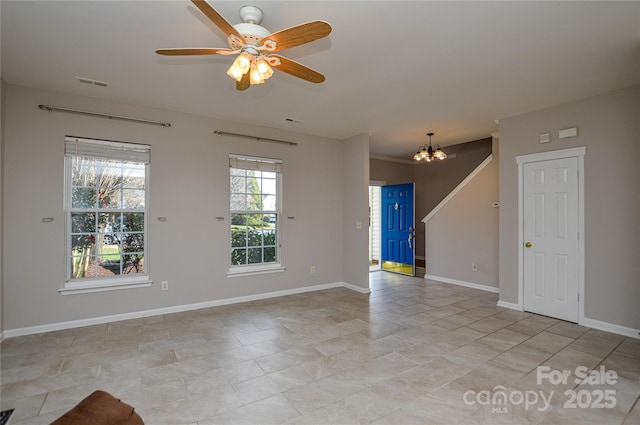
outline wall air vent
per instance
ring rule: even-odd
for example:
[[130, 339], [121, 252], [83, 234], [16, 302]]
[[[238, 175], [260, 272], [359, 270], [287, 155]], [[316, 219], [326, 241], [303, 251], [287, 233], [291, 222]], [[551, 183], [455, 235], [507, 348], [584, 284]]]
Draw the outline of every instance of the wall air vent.
[[108, 87], [109, 83], [83, 77], [75, 77], [77, 81], [81, 83], [86, 84], [103, 87]]

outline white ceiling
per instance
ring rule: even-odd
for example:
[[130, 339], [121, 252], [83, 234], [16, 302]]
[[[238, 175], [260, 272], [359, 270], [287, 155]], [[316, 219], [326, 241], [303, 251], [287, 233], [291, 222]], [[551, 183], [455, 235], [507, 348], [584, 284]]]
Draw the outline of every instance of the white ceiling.
[[[326, 83], [313, 84], [279, 72], [264, 84], [237, 93], [234, 82], [225, 73], [233, 58], [221, 56], [189, 57], [162, 57], [153, 52], [160, 47], [228, 47], [223, 34], [189, 1], [9, 1], [1, 0], [2, 78], [9, 83], [132, 103], [340, 139], [363, 133], [371, 133], [371, 153], [408, 159], [427, 138], [424, 133], [435, 132], [433, 142], [448, 145], [487, 137], [498, 129], [495, 120], [640, 83], [640, 2], [573, 2], [287, 1], [209, 1], [232, 24], [239, 23], [239, 7], [248, 3], [260, 7], [265, 15], [262, 25], [273, 32], [315, 19], [327, 20], [334, 28], [328, 38], [280, 52], [326, 75]], [[79, 83], [73, 77], [86, 77], [111, 83], [107, 89]], [[302, 120], [301, 124], [286, 122], [285, 117]]]

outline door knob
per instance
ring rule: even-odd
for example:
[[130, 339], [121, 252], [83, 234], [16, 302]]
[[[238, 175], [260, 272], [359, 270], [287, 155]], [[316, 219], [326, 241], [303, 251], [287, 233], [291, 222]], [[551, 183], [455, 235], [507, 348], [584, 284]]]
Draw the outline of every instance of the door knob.
[[530, 242], [526, 242], [525, 245], [526, 248], [528, 248], [532, 247], [532, 243]]

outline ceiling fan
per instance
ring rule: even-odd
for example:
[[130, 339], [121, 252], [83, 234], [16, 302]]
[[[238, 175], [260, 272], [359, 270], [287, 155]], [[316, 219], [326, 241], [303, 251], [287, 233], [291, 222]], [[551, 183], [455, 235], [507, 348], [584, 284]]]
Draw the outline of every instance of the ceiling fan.
[[318, 20], [299, 25], [273, 33], [260, 26], [263, 16], [263, 12], [255, 6], [243, 6], [240, 10], [240, 15], [243, 22], [236, 25], [232, 25], [210, 5], [204, 0], [191, 0], [227, 37], [229, 48], [173, 48], [157, 49], [156, 53], [169, 56], [192, 55], [238, 55], [227, 72], [230, 77], [236, 80], [236, 90], [245, 90], [254, 84], [261, 84], [273, 74], [273, 68], [314, 83], [320, 83], [325, 81], [325, 77], [316, 71], [292, 60], [273, 53], [289, 48], [308, 43], [327, 36], [332, 29], [329, 23]]

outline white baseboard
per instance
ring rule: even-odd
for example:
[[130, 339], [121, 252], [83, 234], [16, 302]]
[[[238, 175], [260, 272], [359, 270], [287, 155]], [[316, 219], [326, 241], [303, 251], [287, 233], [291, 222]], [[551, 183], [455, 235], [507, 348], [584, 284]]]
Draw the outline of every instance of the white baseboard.
[[491, 286], [469, 282], [437, 276], [427, 274], [423, 277], [426, 279], [462, 286], [481, 290], [495, 293], [499, 293], [499, 288]]
[[498, 300], [497, 305], [497, 306], [519, 311], [523, 311], [523, 307], [516, 303], [512, 303], [500, 300]]
[[364, 294], [369, 294], [371, 291], [369, 287], [364, 288], [356, 285], [351, 284], [344, 282], [338, 282], [341, 284], [337, 286], [341, 286], [354, 291]]
[[640, 339], [640, 329], [636, 329], [628, 327], [618, 325], [593, 319], [590, 319], [585, 317], [581, 325], [596, 329], [613, 333], [633, 338]]
[[[613, 333], [633, 338], [640, 339], [640, 329], [631, 328], [593, 319], [584, 318], [580, 325], [595, 329]], [[497, 306], [519, 311], [524, 311], [522, 307], [518, 304], [499, 300]]]
[[364, 288], [343, 282], [336, 282], [334, 283], [324, 284], [246, 296], [168, 307], [92, 318], [48, 324], [14, 329], [6, 330], [1, 334], [3, 338], [15, 337], [68, 329], [140, 318], [195, 310], [219, 306], [260, 300], [323, 290], [342, 287], [361, 293], [365, 294], [370, 292], [369, 288]]

